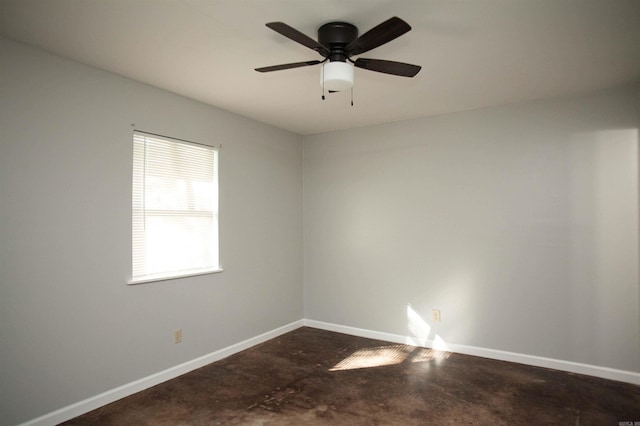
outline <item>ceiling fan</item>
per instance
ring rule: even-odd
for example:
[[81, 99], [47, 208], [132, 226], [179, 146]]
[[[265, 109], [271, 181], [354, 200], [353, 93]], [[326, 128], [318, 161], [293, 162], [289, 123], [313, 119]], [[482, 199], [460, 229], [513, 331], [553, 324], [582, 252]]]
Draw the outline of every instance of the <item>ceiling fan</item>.
[[362, 54], [389, 42], [411, 30], [409, 24], [397, 17], [392, 17], [358, 37], [358, 30], [356, 26], [346, 22], [330, 22], [323, 25], [318, 29], [318, 41], [314, 40], [301, 32], [282, 22], [267, 22], [266, 26], [282, 35], [319, 53], [325, 59], [299, 62], [256, 68], [257, 72], [269, 72], [322, 64], [320, 81], [323, 88], [323, 100], [325, 88], [330, 92], [335, 92], [349, 89], [353, 87], [354, 75], [354, 66], [359, 68], [398, 76], [413, 77], [421, 70], [421, 66], [394, 61], [362, 58], [358, 58], [354, 61], [352, 57]]

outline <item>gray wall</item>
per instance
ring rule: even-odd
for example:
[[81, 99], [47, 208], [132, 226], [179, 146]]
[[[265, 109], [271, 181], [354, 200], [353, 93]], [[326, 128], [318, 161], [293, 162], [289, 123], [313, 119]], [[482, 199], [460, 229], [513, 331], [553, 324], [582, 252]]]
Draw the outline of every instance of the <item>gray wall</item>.
[[[562, 100], [531, 103], [407, 121], [304, 138], [304, 203], [301, 137], [169, 93], [0, 39], [0, 363], [0, 424], [22, 422], [303, 318], [404, 335], [415, 333], [416, 314], [431, 325], [429, 339], [542, 356], [640, 372], [640, 300], [638, 262], [638, 163], [639, 93], [636, 87]], [[131, 122], [142, 130], [223, 146], [221, 153], [221, 252], [224, 273], [135, 286], [124, 285], [130, 272]], [[442, 309], [442, 324], [430, 322], [431, 308]], [[184, 342], [174, 346], [171, 333], [181, 326]]]
[[[416, 325], [424, 320], [430, 328], [428, 339], [442, 338], [445, 342], [521, 353], [640, 372], [640, 317], [638, 227], [638, 130], [640, 122], [640, 95], [637, 86], [574, 98], [492, 108], [304, 137], [304, 305], [305, 318], [424, 339]], [[442, 323], [432, 323], [431, 309], [441, 308]]]
[[[25, 421], [238, 342], [302, 318], [302, 142], [300, 137], [136, 82], [74, 63], [0, 38], [0, 130], [0, 362], [2, 370], [0, 385], [0, 424], [12, 424]], [[131, 122], [139, 129], [210, 144], [221, 144], [221, 259], [225, 271], [218, 274], [133, 286], [125, 285], [130, 274], [132, 134]], [[183, 328], [183, 344], [173, 345], [173, 329]]]

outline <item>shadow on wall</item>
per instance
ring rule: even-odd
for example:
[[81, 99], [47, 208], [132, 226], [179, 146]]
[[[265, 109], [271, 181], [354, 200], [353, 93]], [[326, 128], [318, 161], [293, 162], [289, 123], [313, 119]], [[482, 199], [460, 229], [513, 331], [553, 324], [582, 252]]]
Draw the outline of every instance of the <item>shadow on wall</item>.
[[[611, 356], [610, 351], [620, 342], [635, 336], [635, 345], [640, 351], [640, 290], [638, 264], [640, 256], [638, 230], [640, 215], [639, 155], [640, 133], [638, 128], [603, 130], [572, 135], [568, 156], [570, 162], [567, 191], [569, 199], [568, 221], [571, 225], [568, 230], [568, 259], [572, 297], [567, 301], [572, 332], [569, 341], [575, 350], [590, 350], [597, 361]], [[593, 346], [592, 334], [596, 334], [604, 344]], [[586, 328], [591, 333], [577, 332]]]

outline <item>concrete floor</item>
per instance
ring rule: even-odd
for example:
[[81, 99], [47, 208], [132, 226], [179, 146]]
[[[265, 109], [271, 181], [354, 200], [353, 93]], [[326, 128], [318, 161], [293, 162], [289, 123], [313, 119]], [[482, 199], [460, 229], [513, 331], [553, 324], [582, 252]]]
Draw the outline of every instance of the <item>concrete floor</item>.
[[640, 422], [640, 387], [623, 383], [540, 368], [470, 356], [446, 353], [346, 335], [305, 327], [116, 402], [69, 421], [65, 425], [414, 425], [472, 424], [477, 425], [618, 425], [622, 422]]

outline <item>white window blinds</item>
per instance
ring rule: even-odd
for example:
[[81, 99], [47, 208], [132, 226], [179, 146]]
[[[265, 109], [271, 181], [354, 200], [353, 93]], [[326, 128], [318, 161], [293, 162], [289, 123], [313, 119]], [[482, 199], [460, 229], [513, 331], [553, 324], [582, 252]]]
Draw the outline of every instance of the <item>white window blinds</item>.
[[132, 237], [132, 283], [210, 272], [219, 270], [218, 235], [218, 190], [217, 173], [218, 151], [214, 148], [156, 135], [135, 131], [133, 138]]

